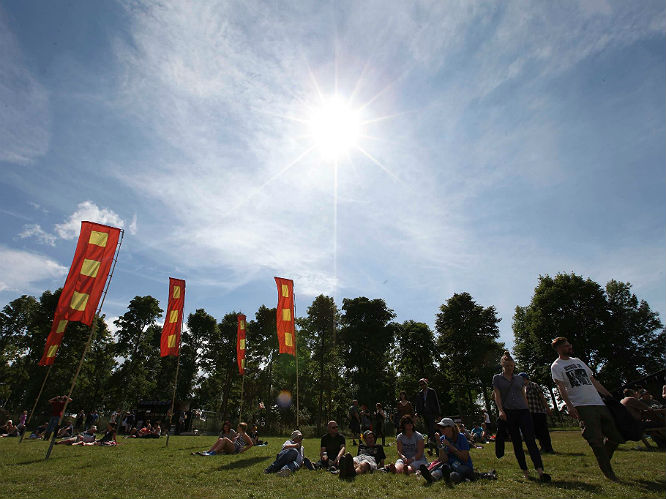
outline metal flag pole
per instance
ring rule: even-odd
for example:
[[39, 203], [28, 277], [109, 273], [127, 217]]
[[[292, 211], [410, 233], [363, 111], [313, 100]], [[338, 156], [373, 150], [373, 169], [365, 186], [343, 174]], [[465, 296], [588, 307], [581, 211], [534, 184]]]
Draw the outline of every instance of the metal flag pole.
[[297, 349], [298, 341], [298, 336], [296, 333], [296, 315], [295, 294], [292, 286], [292, 295], [294, 307], [294, 315], [293, 319], [294, 327], [294, 345], [295, 351], [296, 377], [296, 427], [299, 428], [299, 384], [298, 380], [299, 376], [298, 353]]
[[175, 375], [173, 391], [172, 396], [171, 408], [169, 414], [169, 418], [167, 430], [167, 437], [165, 446], [168, 447], [172, 420], [175, 402], [176, 391], [177, 387], [177, 383], [179, 370], [182, 339], [183, 328], [184, 312], [184, 295], [183, 298], [183, 310], [181, 314], [181, 318], [180, 333], [178, 349], [177, 366]]
[[245, 368], [244, 366], [243, 374], [241, 378], [241, 391], [240, 400], [239, 419], [239, 423], [242, 422], [243, 399], [244, 389]]
[[93, 318], [93, 322], [90, 328], [90, 333], [78, 366], [74, 376], [57, 425], [53, 432], [49, 447], [45, 456], [45, 460], [48, 460], [52, 451], [57, 435], [58, 430], [61, 425], [65, 415], [67, 406], [69, 402], [79, 374], [95, 333], [100, 315], [113, 275], [124, 236], [124, 230], [120, 228], [120, 239], [115, 253], [112, 267], [102, 297], [98, 310]]
[[23, 440], [29, 423], [30, 423], [36, 408], [41, 396], [47, 380], [52, 370], [53, 364], [50, 364], [40, 389], [33, 406], [30, 414], [27, 420], [24, 424], [23, 433], [22, 431], [21, 437], [19, 441], [19, 445]]

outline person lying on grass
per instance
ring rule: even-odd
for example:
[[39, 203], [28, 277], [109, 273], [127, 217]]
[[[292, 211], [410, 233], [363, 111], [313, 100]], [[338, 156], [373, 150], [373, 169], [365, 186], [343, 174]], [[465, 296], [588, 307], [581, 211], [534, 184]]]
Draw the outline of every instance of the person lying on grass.
[[452, 419], [448, 418], [444, 418], [436, 424], [441, 432], [436, 433], [437, 440], [439, 441], [439, 452], [438, 459], [429, 466], [423, 465], [419, 468], [422, 476], [429, 482], [437, 481], [444, 478], [447, 483], [459, 483], [467, 479], [473, 480], [474, 476], [473, 464], [469, 452], [470, 447], [469, 442], [465, 436], [459, 429]]
[[278, 453], [274, 462], [263, 471], [267, 474], [277, 473], [281, 476], [288, 476], [299, 469], [303, 463], [304, 457], [304, 449], [302, 445], [303, 435], [299, 430], [293, 431], [289, 440], [285, 441], [279, 454]]
[[411, 474], [416, 472], [422, 464], [427, 465], [428, 463], [425, 457], [424, 452], [425, 443], [423, 435], [414, 430], [414, 423], [411, 415], [406, 415], [401, 418], [400, 423], [401, 432], [397, 437], [397, 443], [398, 459], [395, 464], [389, 466], [389, 471], [400, 474], [400, 473]]
[[106, 446], [112, 446], [117, 445], [116, 438], [116, 433], [115, 424], [109, 422], [107, 425], [107, 429], [103, 437], [98, 440], [90, 442], [84, 442], [82, 441], [73, 443], [72, 445], [93, 446], [93, 445]]
[[238, 431], [233, 441], [226, 437], [219, 438], [208, 451], [202, 451], [193, 453], [193, 454], [205, 456], [215, 455], [219, 453], [224, 454], [240, 454], [250, 449], [254, 445], [250, 436], [246, 433], [247, 427], [247, 423], [241, 422], [238, 426]]
[[93, 425], [82, 433], [75, 436], [63, 439], [54, 443], [57, 445], [73, 445], [81, 443], [90, 443], [95, 441], [97, 428], [95, 425]]
[[39, 426], [30, 434], [28, 438], [31, 439], [41, 439], [45, 433], [48, 426], [48, 422], [44, 422], [43, 424]]
[[383, 467], [386, 456], [382, 445], [376, 444], [374, 431], [370, 430], [366, 430], [363, 434], [364, 442], [359, 444], [357, 456], [353, 458], [350, 453], [346, 453], [341, 464], [339, 478], [354, 478], [356, 475], [375, 471], [379, 467]]
[[64, 425], [59, 429], [57, 434], [57, 438], [65, 438], [72, 437], [74, 433], [73, 423], [70, 420], [68, 423]]

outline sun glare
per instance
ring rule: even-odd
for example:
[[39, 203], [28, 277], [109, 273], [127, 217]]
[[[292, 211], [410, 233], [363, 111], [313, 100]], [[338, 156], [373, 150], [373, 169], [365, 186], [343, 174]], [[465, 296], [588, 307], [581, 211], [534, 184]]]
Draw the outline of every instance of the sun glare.
[[325, 158], [335, 160], [346, 154], [356, 145], [361, 133], [361, 125], [360, 112], [351, 108], [342, 98], [335, 96], [325, 100], [320, 106], [312, 109], [308, 122], [311, 135], [315, 145]]

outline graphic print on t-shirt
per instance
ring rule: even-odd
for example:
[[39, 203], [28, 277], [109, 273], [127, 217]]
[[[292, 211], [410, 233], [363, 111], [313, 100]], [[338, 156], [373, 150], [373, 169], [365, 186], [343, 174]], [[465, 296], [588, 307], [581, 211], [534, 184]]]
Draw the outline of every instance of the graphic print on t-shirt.
[[591, 381], [584, 367], [580, 364], [572, 364], [565, 367], [564, 369], [571, 386], [571, 387], [575, 387], [585, 385], [592, 385]]

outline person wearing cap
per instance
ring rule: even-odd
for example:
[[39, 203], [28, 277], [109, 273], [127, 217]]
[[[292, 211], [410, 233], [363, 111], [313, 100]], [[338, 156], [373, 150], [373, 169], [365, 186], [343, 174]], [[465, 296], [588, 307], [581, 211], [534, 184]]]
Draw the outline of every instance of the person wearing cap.
[[415, 407], [416, 411], [415, 416], [421, 416], [424, 421], [429, 442], [434, 442], [435, 425], [434, 424], [441, 414], [437, 393], [433, 388], [428, 387], [428, 380], [422, 377], [419, 381], [420, 390], [416, 396], [415, 401]]
[[438, 459], [429, 466], [423, 465], [419, 467], [422, 476], [429, 482], [437, 481], [443, 478], [448, 482], [459, 483], [467, 479], [473, 479], [474, 475], [473, 463], [469, 453], [470, 447], [468, 440], [451, 418], [444, 418], [436, 424], [441, 433], [437, 432], [436, 436], [439, 442], [439, 452]]
[[386, 456], [382, 445], [376, 444], [376, 438], [373, 430], [366, 430], [363, 434], [364, 443], [360, 443], [358, 447], [358, 452], [356, 457], [352, 457], [350, 453], [346, 453], [342, 460], [339, 477], [341, 478], [354, 478], [356, 475], [375, 471], [379, 467], [383, 467]]
[[281, 476], [288, 476], [299, 469], [303, 463], [304, 457], [304, 449], [302, 444], [303, 436], [299, 430], [294, 430], [291, 435], [290, 439], [283, 443], [281, 451], [278, 453], [274, 462], [263, 471], [266, 473], [277, 473]]
[[525, 392], [524, 379], [514, 374], [515, 363], [509, 352], [505, 351], [501, 359], [502, 372], [493, 377], [494, 398], [498, 409], [500, 419], [506, 422], [507, 428], [510, 434], [515, 456], [526, 479], [530, 477], [522, 444], [524, 438], [533, 464], [542, 482], [551, 482], [551, 477], [544, 470], [540, 452], [535, 440], [533, 425]]
[[554, 454], [551, 440], [548, 429], [547, 420], [547, 413], [549, 416], [552, 412], [539, 385], [529, 379], [529, 375], [525, 372], [521, 372], [518, 376], [523, 377], [525, 381], [525, 389], [528, 404], [533, 423], [535, 435], [539, 442], [542, 453]]

